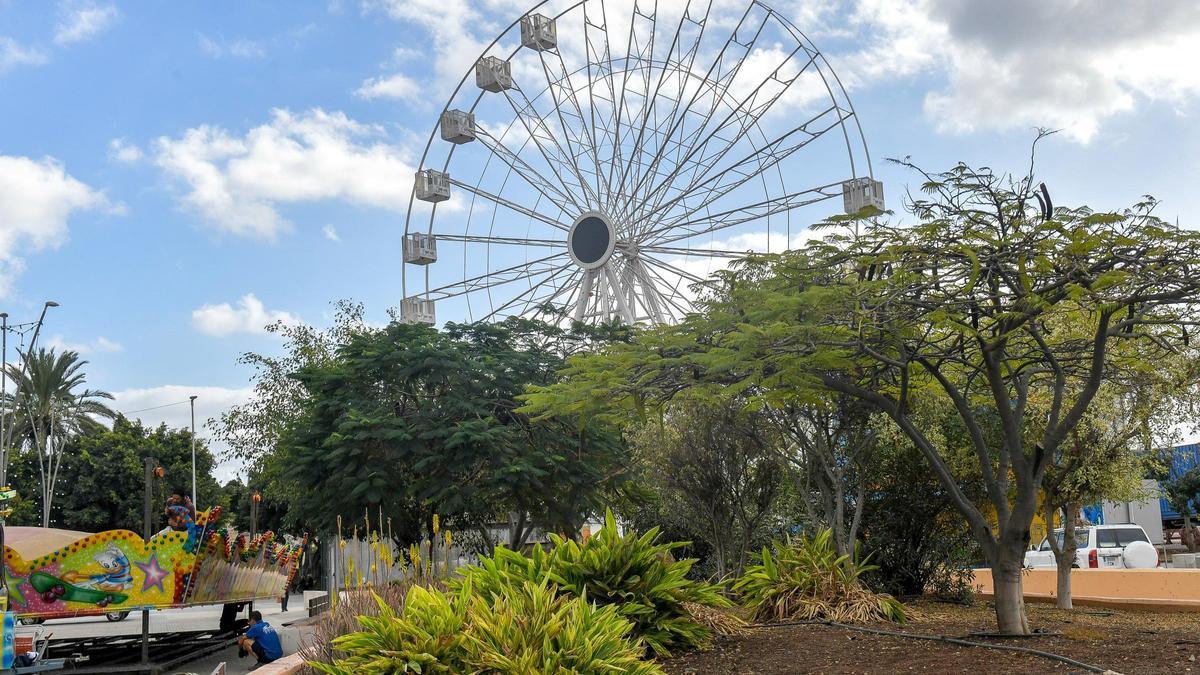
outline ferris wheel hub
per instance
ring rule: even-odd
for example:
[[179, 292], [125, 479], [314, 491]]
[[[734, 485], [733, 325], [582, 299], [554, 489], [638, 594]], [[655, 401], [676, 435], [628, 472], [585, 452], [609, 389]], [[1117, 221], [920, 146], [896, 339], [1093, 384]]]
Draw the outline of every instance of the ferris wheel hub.
[[586, 211], [573, 222], [567, 237], [568, 251], [572, 259], [581, 269], [590, 270], [602, 267], [610, 258], [616, 246], [617, 240], [616, 231], [609, 217], [599, 211]]

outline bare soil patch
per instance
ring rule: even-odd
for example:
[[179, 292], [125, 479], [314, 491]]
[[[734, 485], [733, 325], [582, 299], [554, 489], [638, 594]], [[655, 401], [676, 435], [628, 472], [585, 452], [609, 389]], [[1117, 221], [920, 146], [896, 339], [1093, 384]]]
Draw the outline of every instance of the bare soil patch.
[[[1032, 655], [865, 633], [817, 624], [755, 628], [743, 637], [719, 640], [711, 651], [683, 655], [662, 663], [670, 675], [729, 673], [753, 675], [777, 675], [797, 673], [908, 673], [913, 672], [1021, 674], [1034, 672], [1067, 673], [1081, 672], [1080, 668]], [[1014, 645], [1059, 654], [1092, 665], [1131, 675], [1145, 673], [1200, 673], [1200, 614], [1081, 609], [1066, 611], [1033, 602], [1028, 607], [1033, 627], [1058, 634], [1027, 638], [982, 638], [969, 634], [995, 630], [994, 608], [983, 602], [970, 607], [923, 601], [912, 604], [913, 618], [907, 625], [874, 624], [870, 627], [929, 635], [941, 635], [1000, 645]]]

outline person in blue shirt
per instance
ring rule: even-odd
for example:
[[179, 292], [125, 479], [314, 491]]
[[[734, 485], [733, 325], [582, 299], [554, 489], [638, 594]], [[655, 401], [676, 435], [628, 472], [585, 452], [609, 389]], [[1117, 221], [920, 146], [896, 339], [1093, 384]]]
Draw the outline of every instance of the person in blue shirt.
[[248, 653], [253, 653], [259, 665], [270, 663], [282, 657], [282, 648], [279, 636], [273, 627], [262, 619], [261, 612], [256, 610], [250, 613], [249, 626], [245, 634], [239, 638], [239, 656], [244, 656]]

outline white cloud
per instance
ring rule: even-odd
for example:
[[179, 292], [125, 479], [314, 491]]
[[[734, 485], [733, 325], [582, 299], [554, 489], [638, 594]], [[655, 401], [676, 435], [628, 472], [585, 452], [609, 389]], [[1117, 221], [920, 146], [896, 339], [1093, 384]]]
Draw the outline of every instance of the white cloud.
[[1134, 110], [1141, 102], [1176, 102], [1200, 95], [1200, 71], [1192, 65], [1200, 61], [1200, 4], [1190, 0], [1163, 0], [1150, 11], [1136, 3], [1043, 2], [1039, 0], [1014, 0], [1003, 3], [965, 3], [958, 0], [860, 0], [848, 21], [858, 42], [874, 46], [832, 60], [851, 85], [867, 85], [923, 73], [944, 76], [945, 85], [926, 93], [925, 112], [940, 131], [956, 133], [1042, 127], [1061, 128], [1069, 138], [1085, 143], [1094, 138], [1109, 117]]
[[236, 333], [250, 333], [265, 334], [267, 325], [280, 321], [287, 323], [299, 323], [299, 318], [285, 311], [275, 310], [267, 310], [259, 299], [254, 294], [250, 293], [243, 296], [238, 302], [236, 307], [228, 303], [206, 304], [192, 312], [193, 325], [203, 333], [220, 337]]
[[[434, 73], [437, 82], [448, 83], [452, 87], [474, 63], [488, 42], [475, 36], [468, 27], [475, 25], [489, 26], [479, 4], [466, 0], [383, 0], [378, 3], [391, 18], [420, 25], [429, 32], [432, 45]], [[517, 10], [514, 17], [525, 9]]]
[[203, 53], [212, 58], [223, 58], [227, 56], [246, 59], [253, 58], [263, 58], [266, 54], [266, 50], [260, 43], [242, 38], [229, 41], [211, 38], [203, 34], [197, 34], [198, 45]]
[[117, 8], [112, 5], [99, 6], [89, 2], [68, 2], [60, 7], [60, 20], [56, 28], [54, 40], [56, 44], [67, 45], [88, 39], [106, 30], [115, 23], [119, 15]]
[[124, 350], [123, 345], [109, 339], [104, 336], [100, 336], [89, 342], [78, 343], [66, 341], [62, 335], [56, 334], [46, 341], [46, 346], [60, 352], [69, 350], [84, 355], [99, 353], [112, 353]]
[[137, 146], [126, 142], [125, 138], [117, 138], [111, 140], [109, 144], [109, 154], [110, 158], [123, 163], [134, 163], [140, 160], [143, 156], [142, 150]]
[[421, 86], [404, 74], [398, 73], [389, 76], [366, 79], [356, 92], [357, 96], [369, 100], [380, 98], [403, 100], [415, 98], [419, 96], [422, 90]]
[[[160, 424], [166, 424], [169, 428], [188, 429], [191, 424], [191, 408], [188, 397], [195, 395], [195, 415], [198, 438], [206, 440], [210, 450], [219, 458], [227, 454], [228, 448], [226, 444], [210, 437], [207, 421], [217, 417], [231, 407], [245, 403], [251, 399], [253, 393], [251, 388], [229, 388], [216, 386], [164, 385], [154, 387], [129, 389], [112, 393], [115, 399], [110, 406], [132, 419], [139, 419], [148, 426], [155, 427]], [[224, 461], [215, 466], [214, 473], [218, 481], [223, 484], [242, 470], [239, 462]], [[190, 484], [190, 476], [184, 477], [168, 477], [168, 480], [182, 480], [184, 484]]]
[[114, 207], [103, 194], [68, 174], [61, 163], [51, 157], [35, 160], [25, 157], [0, 155], [0, 297], [5, 296], [13, 279], [23, 268], [22, 256], [29, 253], [59, 246], [67, 240], [69, 219], [76, 212], [104, 208], [119, 210], [119, 205]]
[[[1148, 9], [1146, 3], [1015, 0], [1004, 2], [968, 2], [964, 0], [781, 0], [771, 3], [815, 40], [850, 91], [902, 81], [925, 88], [924, 111], [932, 126], [946, 133], [1050, 127], [1079, 142], [1088, 142], [1114, 117], [1157, 102], [1177, 106], [1200, 98], [1200, 1], [1193, 0], [1161, 0]], [[527, 8], [517, 0], [370, 0], [363, 3], [425, 30], [433, 75], [429, 95], [440, 94], [443, 83], [456, 83], [489, 41]], [[715, 56], [710, 39], [724, 39], [747, 4], [741, 0], [715, 0], [696, 69], [702, 73]], [[625, 45], [632, 0], [609, 2], [610, 46], [617, 55]], [[658, 1], [660, 34], [655, 45], [669, 46], [683, 0]], [[786, 93], [780, 107], [790, 109], [823, 92], [816, 78], [803, 78]], [[741, 77], [748, 83], [774, 56], [770, 37], [762, 39]], [[579, 35], [560, 27], [560, 47], [568, 63], [580, 57]], [[523, 69], [531, 55], [523, 52], [513, 62], [519, 83], [538, 73]], [[579, 17], [577, 8], [562, 23], [574, 25]], [[542, 12], [552, 14], [567, 4], [554, 3]]]
[[322, 231], [326, 239], [336, 242], [340, 242], [341, 238], [335, 228], [331, 225], [326, 224], [322, 229]]
[[166, 173], [185, 182], [189, 189], [182, 200], [218, 230], [270, 240], [291, 226], [277, 210], [277, 205], [326, 200], [342, 200], [352, 204], [400, 211], [407, 206], [415, 170], [399, 147], [387, 143], [381, 127], [359, 123], [340, 113], [316, 109], [298, 114], [276, 108], [270, 122], [251, 129], [243, 136], [236, 136], [219, 127], [205, 125], [187, 130], [178, 138], [161, 137], [155, 143], [154, 160]]
[[38, 65], [46, 63], [48, 59], [45, 53], [35, 47], [26, 47], [7, 37], [0, 36], [0, 74], [11, 68], [22, 65]]

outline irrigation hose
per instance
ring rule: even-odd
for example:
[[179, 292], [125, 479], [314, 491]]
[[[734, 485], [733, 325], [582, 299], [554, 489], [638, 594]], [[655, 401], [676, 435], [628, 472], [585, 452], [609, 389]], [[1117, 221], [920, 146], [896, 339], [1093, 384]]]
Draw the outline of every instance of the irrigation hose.
[[794, 625], [822, 625], [875, 634], [921, 640], [936, 641], [957, 645], [1024, 653], [1056, 661], [1094, 673], [1114, 673], [1108, 669], [1081, 662], [1065, 656], [1031, 648], [1009, 645], [1002, 645], [970, 641], [943, 635], [930, 635], [871, 628], [846, 624], [825, 620], [811, 620], [807, 621], [796, 621], [765, 624], [752, 624], [752, 627], [778, 627]]

